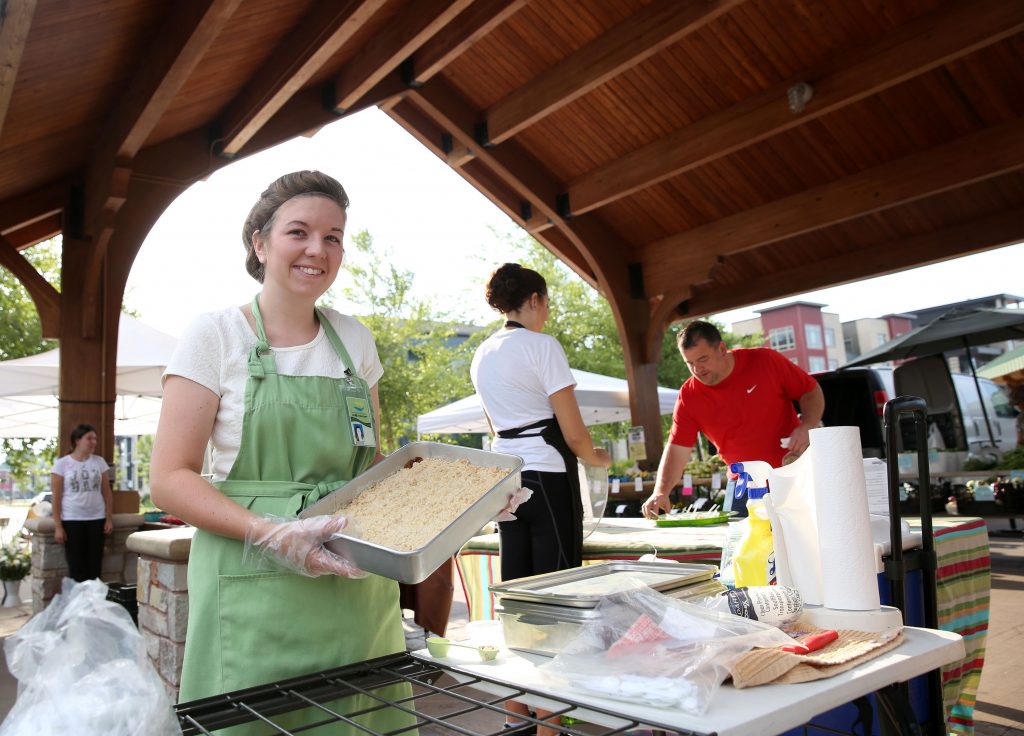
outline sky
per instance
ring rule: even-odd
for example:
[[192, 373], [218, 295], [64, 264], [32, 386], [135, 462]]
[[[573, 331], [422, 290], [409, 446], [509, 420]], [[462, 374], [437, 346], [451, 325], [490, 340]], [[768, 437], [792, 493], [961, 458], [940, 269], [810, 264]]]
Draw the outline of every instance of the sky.
[[[298, 169], [319, 169], [340, 179], [350, 197], [345, 249], [352, 254], [351, 236], [364, 228], [373, 235], [375, 248], [398, 267], [415, 275], [413, 293], [467, 321], [483, 324], [496, 317], [484, 303], [483, 286], [492, 269], [510, 257], [504, 238], [524, 234], [511, 219], [382, 112], [372, 108], [328, 125], [311, 138], [298, 138], [225, 167], [187, 190], [168, 208], [143, 243], [128, 280], [125, 301], [148, 324], [177, 337], [197, 314], [249, 302], [260, 286], [245, 272], [241, 231], [243, 220], [263, 189], [278, 176]], [[843, 321], [900, 312], [1000, 293], [1024, 293], [1024, 243], [992, 251], [852, 284], [806, 293], [713, 316], [725, 325], [756, 316], [757, 309], [799, 299], [821, 303]], [[359, 313], [342, 297], [343, 288], [355, 285], [344, 268], [333, 290], [337, 309]]]

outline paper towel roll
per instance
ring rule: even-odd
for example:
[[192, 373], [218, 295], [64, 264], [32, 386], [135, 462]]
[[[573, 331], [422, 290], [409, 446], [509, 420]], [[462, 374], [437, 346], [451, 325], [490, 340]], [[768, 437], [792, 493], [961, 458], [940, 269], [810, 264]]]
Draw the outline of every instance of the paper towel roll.
[[853, 610], [877, 610], [880, 604], [875, 567], [873, 538], [870, 524], [859, 429], [855, 427], [825, 427], [811, 430], [809, 449], [820, 555], [822, 593], [824, 605], [830, 608]]

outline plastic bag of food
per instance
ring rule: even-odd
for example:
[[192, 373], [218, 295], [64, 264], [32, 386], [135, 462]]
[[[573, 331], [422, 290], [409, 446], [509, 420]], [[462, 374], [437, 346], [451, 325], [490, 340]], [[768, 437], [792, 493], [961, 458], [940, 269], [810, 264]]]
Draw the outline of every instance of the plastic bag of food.
[[66, 577], [61, 594], [3, 643], [9, 672], [18, 680], [18, 699], [0, 727], [0, 736], [71, 733], [81, 736], [170, 736], [181, 732], [167, 692], [148, 659], [143, 641], [128, 612], [119, 604], [106, 600], [108, 586], [97, 580], [77, 583]]
[[677, 708], [699, 715], [705, 713], [715, 692], [728, 675], [730, 664], [753, 647], [773, 647], [792, 643], [791, 638], [773, 626], [679, 601], [645, 587], [611, 595], [601, 600], [595, 610], [596, 616], [586, 623], [575, 638], [553, 659], [538, 668], [545, 680], [554, 685], [583, 691], [588, 694], [662, 707]]

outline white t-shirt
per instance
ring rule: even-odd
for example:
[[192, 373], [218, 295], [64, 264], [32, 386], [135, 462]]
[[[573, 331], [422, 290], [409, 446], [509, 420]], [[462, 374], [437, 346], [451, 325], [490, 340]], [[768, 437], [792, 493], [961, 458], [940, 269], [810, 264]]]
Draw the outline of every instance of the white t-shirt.
[[[213, 448], [211, 473], [214, 481], [225, 480], [239, 452], [242, 429], [248, 356], [258, 339], [239, 307], [230, 308], [201, 315], [188, 328], [180, 340], [164, 374], [182, 376], [208, 388], [221, 398], [211, 440]], [[282, 348], [271, 346], [278, 372], [283, 375], [342, 377], [345, 368], [322, 327], [313, 341], [304, 345]], [[372, 333], [354, 317], [343, 315], [332, 309], [323, 309], [325, 314], [343, 342], [358, 375], [372, 388], [379, 380], [383, 372]]]
[[[471, 365], [471, 378], [496, 432], [524, 426], [555, 415], [549, 397], [557, 391], [576, 384], [563, 349], [554, 337], [522, 328], [500, 330], [488, 338], [478, 347]], [[523, 437], [512, 439], [495, 437], [492, 450], [520, 456], [524, 461], [523, 470], [535, 470], [547, 472], [566, 472], [565, 462], [555, 449], [538, 437]]]
[[61, 519], [68, 521], [86, 521], [104, 519], [106, 515], [106, 508], [102, 494], [102, 480], [109, 470], [106, 460], [96, 455], [90, 455], [85, 461], [79, 461], [70, 455], [66, 455], [56, 460], [51, 473], [63, 477], [63, 485], [61, 509]]

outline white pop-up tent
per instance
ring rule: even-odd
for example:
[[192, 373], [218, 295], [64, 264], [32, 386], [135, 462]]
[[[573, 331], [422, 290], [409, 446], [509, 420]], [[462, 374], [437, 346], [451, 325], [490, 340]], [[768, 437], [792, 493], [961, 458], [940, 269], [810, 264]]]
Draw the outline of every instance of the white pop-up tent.
[[[55, 396], [40, 395], [36, 396], [19, 396], [0, 398], [0, 438], [50, 438], [58, 436], [58, 400]], [[131, 436], [155, 434], [161, 406], [161, 398], [146, 396], [122, 396], [116, 396], [114, 432], [116, 436]]]
[[[572, 372], [577, 383], [575, 391], [584, 422], [587, 426], [620, 421], [628, 421], [630, 417], [628, 385], [626, 380], [573, 369]], [[417, 422], [417, 432], [421, 434], [487, 433], [489, 428], [478, 394], [474, 395], [419, 416]], [[662, 415], [672, 413], [679, 390], [659, 387], [658, 391], [660, 411]]]
[[[116, 394], [127, 396], [162, 396], [160, 378], [176, 347], [177, 339], [146, 325], [125, 314], [121, 314], [119, 323], [117, 361]], [[57, 395], [59, 391], [60, 348], [36, 355], [0, 362], [0, 397]]]
[[[154, 433], [160, 409], [161, 384], [160, 378], [176, 347], [177, 339], [146, 325], [123, 313], [120, 317], [118, 340], [115, 415], [115, 434], [125, 436]], [[0, 437], [53, 437], [57, 434], [60, 348], [32, 356], [0, 362]]]

